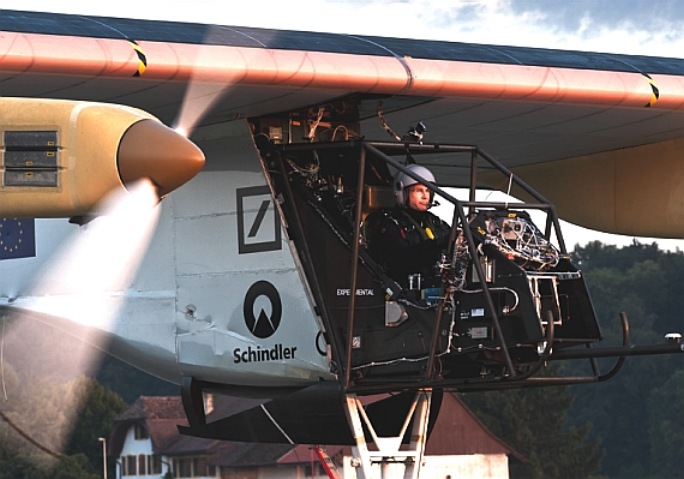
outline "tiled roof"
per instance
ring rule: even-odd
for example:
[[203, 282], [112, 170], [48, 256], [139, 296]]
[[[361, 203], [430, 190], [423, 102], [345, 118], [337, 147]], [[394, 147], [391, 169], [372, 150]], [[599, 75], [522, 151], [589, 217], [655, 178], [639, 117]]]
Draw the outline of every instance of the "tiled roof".
[[173, 446], [182, 436], [179, 435], [178, 426], [181, 423], [185, 424], [186, 420], [172, 419], [145, 419], [145, 425], [147, 429], [154, 448], [155, 452], [165, 452], [173, 447]]
[[211, 451], [216, 449], [221, 441], [214, 439], [210, 439], [184, 435], [180, 434], [177, 429], [171, 439], [162, 447], [158, 448], [156, 452], [171, 456], [176, 456], [202, 454], [211, 454]]
[[142, 424], [146, 428], [152, 442], [153, 448], [156, 451], [165, 449], [177, 439], [179, 435], [177, 425], [186, 425], [187, 421], [183, 410], [181, 398], [174, 396], [141, 396], [128, 408], [115, 418], [114, 427], [110, 435], [110, 453], [118, 455], [123, 447], [126, 434], [132, 424]]
[[127, 409], [114, 420], [118, 421], [152, 419], [180, 419], [185, 420], [185, 414], [180, 397], [172, 396], [141, 396]]
[[473, 414], [455, 393], [445, 392], [437, 421], [426, 445], [425, 455], [459, 455], [482, 454], [502, 454], [511, 455], [520, 460], [525, 460], [511, 447], [489, 431], [483, 423]]
[[222, 441], [218, 449], [210, 460], [211, 463], [219, 466], [242, 467], [248, 467], [274, 465], [279, 462], [277, 460], [294, 447], [286, 444], [272, 444], [242, 443]]
[[[278, 464], [297, 464], [314, 461], [314, 462], [319, 461], [311, 445], [298, 445], [288, 451], [278, 459]], [[351, 446], [336, 446], [323, 446], [323, 448], [328, 455], [332, 458], [338, 459], [346, 455], [351, 455]]]

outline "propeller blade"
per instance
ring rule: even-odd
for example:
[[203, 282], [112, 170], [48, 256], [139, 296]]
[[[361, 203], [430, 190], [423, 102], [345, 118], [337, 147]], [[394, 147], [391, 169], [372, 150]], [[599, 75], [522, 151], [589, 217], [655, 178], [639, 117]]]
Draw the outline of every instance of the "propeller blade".
[[[32, 453], [36, 452], [36, 443], [39, 450], [63, 451], [86, 391], [76, 380], [92, 373], [99, 364], [105, 342], [115, 327], [115, 321], [126, 299], [126, 294], [148, 247], [157, 222], [160, 210], [155, 186], [148, 179], [129, 186], [129, 192], [117, 191], [102, 204], [95, 219], [79, 229], [60, 251], [47, 263], [45, 269], [27, 291], [0, 311], [0, 377], [6, 402], [1, 406], [4, 417], [12, 417], [14, 425], [29, 442], [35, 442]], [[31, 408], [42, 407], [33, 402], [35, 397], [49, 395], [50, 415], [36, 414]]]

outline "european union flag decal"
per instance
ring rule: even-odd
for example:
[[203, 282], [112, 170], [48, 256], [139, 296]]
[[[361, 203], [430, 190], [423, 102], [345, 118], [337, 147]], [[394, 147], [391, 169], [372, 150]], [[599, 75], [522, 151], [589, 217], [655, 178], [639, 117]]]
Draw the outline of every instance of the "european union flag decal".
[[35, 218], [3, 218], [0, 219], [0, 260], [30, 257], [35, 257]]

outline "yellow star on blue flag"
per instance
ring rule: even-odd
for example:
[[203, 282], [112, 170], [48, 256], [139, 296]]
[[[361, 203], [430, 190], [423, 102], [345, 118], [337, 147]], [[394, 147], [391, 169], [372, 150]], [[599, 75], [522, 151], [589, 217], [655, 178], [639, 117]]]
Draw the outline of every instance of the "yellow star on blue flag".
[[0, 219], [0, 260], [30, 257], [35, 257], [35, 218], [10, 218], [4, 217]]

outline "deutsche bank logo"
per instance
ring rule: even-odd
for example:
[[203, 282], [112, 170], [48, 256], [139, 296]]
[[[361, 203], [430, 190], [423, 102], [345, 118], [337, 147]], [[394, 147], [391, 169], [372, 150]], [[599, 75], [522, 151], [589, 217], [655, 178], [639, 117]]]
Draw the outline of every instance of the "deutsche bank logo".
[[273, 335], [279, 326], [282, 318], [282, 303], [278, 292], [272, 284], [266, 281], [258, 281], [252, 285], [246, 293], [243, 310], [245, 323], [250, 332], [255, 336], [259, 338], [267, 338]]
[[238, 233], [239, 254], [277, 250], [281, 249], [281, 233], [278, 215], [267, 185], [237, 189]]

